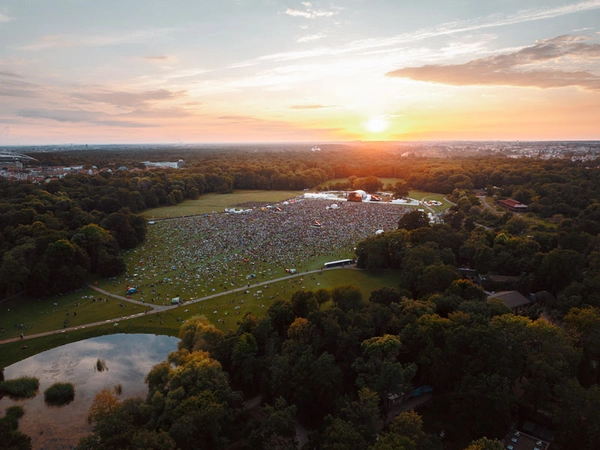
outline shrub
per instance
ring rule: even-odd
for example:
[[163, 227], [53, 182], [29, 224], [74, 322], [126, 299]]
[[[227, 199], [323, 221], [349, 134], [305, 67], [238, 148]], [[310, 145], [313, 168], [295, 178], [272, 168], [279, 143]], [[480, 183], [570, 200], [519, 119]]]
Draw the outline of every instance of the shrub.
[[70, 403], [74, 399], [75, 391], [73, 383], [55, 383], [44, 391], [44, 398], [45, 402], [49, 405], [56, 406], [62, 406]]
[[96, 362], [96, 363], [95, 367], [98, 372], [102, 372], [106, 370], [108, 370], [105, 360], [98, 358]]
[[12, 399], [15, 400], [30, 398], [35, 396], [39, 388], [39, 380], [34, 377], [22, 377], [17, 379], [0, 382], [0, 396], [7, 395]]

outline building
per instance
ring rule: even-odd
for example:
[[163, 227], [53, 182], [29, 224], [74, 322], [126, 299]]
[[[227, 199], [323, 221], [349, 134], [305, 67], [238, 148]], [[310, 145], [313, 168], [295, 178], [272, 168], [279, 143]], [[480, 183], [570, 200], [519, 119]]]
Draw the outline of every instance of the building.
[[488, 301], [494, 299], [499, 300], [511, 309], [514, 313], [518, 313], [522, 312], [525, 307], [532, 303], [529, 299], [517, 291], [500, 291], [492, 294], [488, 296]]
[[20, 170], [23, 168], [24, 162], [37, 161], [37, 160], [29, 156], [14, 152], [0, 151], [0, 167], [12, 167], [16, 168]]
[[513, 212], [525, 212], [527, 209], [527, 205], [521, 203], [513, 199], [507, 199], [505, 200], [498, 200], [498, 204], [499, 204], [506, 209]]

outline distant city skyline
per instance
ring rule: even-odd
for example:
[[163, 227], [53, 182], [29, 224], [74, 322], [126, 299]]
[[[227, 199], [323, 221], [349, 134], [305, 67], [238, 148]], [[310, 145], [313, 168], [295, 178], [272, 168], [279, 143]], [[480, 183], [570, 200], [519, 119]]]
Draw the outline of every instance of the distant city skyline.
[[457, 0], [406, 2], [394, 0], [297, 1], [261, 0], [0, 0], [0, 146], [58, 144], [296, 142], [367, 140], [600, 140], [600, 0], [579, 1], [535, 0]]

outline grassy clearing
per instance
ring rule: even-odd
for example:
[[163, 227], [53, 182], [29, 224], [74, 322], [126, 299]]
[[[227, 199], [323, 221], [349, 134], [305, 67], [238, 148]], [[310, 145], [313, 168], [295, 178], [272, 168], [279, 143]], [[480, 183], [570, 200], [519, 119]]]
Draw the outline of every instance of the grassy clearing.
[[23, 377], [12, 380], [7, 380], [0, 383], [0, 397], [6, 395], [13, 400], [17, 400], [31, 398], [35, 396], [39, 388], [39, 379], [32, 377]]
[[[0, 306], [0, 326], [4, 331], [0, 333], [0, 339], [7, 339], [17, 337], [22, 333], [28, 335], [70, 327], [77, 326], [123, 316], [124, 312], [116, 299], [108, 298], [89, 288], [85, 288], [75, 293], [41, 300], [28, 298], [18, 298], [4, 302]], [[131, 305], [128, 313], [141, 312], [145, 308], [137, 305]], [[111, 283], [108, 279], [104, 283]]]
[[63, 406], [68, 404], [74, 400], [75, 393], [75, 389], [73, 383], [62, 383], [58, 382], [60, 383], [55, 383], [49, 387], [44, 391], [44, 399], [45, 403], [51, 406]]
[[219, 194], [213, 193], [202, 195], [198, 200], [187, 200], [175, 206], [168, 206], [146, 210], [141, 215], [149, 220], [156, 219], [172, 218], [202, 214], [209, 214], [215, 212], [223, 212], [225, 208], [248, 202], [257, 202], [274, 203], [283, 201], [301, 195], [303, 191], [270, 191], [251, 190], [247, 191], [236, 191], [232, 193], [224, 194]]
[[[237, 329], [238, 322], [248, 311], [259, 317], [263, 317], [270, 305], [277, 300], [289, 300], [295, 291], [302, 290], [316, 290], [321, 288], [330, 289], [342, 285], [354, 285], [361, 289], [364, 299], [368, 300], [371, 292], [385, 286], [398, 287], [397, 275], [396, 271], [364, 271], [347, 268], [319, 272], [271, 283], [261, 286], [252, 287], [239, 292], [226, 293], [226, 289], [220, 288], [224, 295], [194, 303], [188, 303], [171, 310], [119, 322], [118, 328], [120, 332], [135, 333], [152, 333], [176, 336], [183, 321], [200, 314], [205, 316], [219, 328], [225, 331]], [[255, 282], [268, 282], [268, 278], [260, 278]]]
[[451, 206], [453, 205], [445, 199], [443, 194], [438, 194], [429, 192], [419, 191], [409, 191], [409, 196], [410, 198], [426, 202], [434, 200], [442, 203], [442, 206], [430, 206], [436, 213], [441, 213]]
[[0, 367], [4, 367], [41, 352], [76, 341], [109, 334], [122, 333], [147, 333], [161, 335], [177, 336], [182, 323], [194, 315], [202, 314], [224, 331], [237, 329], [237, 323], [246, 312], [251, 312], [258, 317], [264, 316], [268, 307], [277, 299], [290, 299], [293, 293], [300, 289], [311, 290], [322, 288], [330, 289], [336, 286], [350, 284], [360, 288], [366, 301], [369, 297], [371, 292], [385, 286], [398, 287], [397, 273], [393, 271], [365, 271], [346, 268], [325, 271], [276, 283], [270, 283], [268, 288], [260, 287], [249, 289], [250, 293], [230, 293], [220, 297], [192, 304], [185, 304], [177, 308], [156, 314], [151, 314], [133, 319], [120, 320], [117, 325], [111, 323], [92, 327], [83, 327], [65, 332], [58, 331], [48, 336], [27, 340], [27, 349], [22, 348], [22, 341], [2, 345], [0, 355]]

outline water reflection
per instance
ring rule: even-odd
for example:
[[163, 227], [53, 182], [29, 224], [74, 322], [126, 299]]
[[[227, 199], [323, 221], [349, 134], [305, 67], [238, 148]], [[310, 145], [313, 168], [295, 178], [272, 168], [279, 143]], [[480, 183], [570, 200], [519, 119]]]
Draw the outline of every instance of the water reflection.
[[[31, 436], [33, 448], [46, 450], [74, 448], [80, 438], [88, 434], [92, 428], [87, 424], [87, 413], [95, 394], [104, 388], [112, 388], [120, 384], [123, 390], [120, 399], [132, 397], [144, 397], [148, 391], [143, 379], [154, 365], [164, 360], [168, 354], [177, 348], [178, 338], [141, 334], [117, 334], [94, 338], [65, 345], [36, 355], [5, 368], [5, 379], [12, 379], [24, 376], [34, 376], [40, 379], [40, 391], [36, 397], [28, 400], [12, 401], [6, 397], [0, 400], [0, 415], [4, 415], [6, 408], [15, 404], [23, 406], [26, 414], [19, 420], [19, 430]], [[68, 405], [59, 408], [46, 405], [43, 399], [43, 391], [56, 382], [69, 382], [75, 384], [75, 400]], [[105, 360], [107, 370], [100, 372], [96, 370], [96, 362], [99, 358]]]

